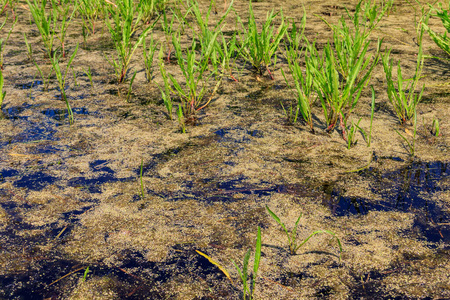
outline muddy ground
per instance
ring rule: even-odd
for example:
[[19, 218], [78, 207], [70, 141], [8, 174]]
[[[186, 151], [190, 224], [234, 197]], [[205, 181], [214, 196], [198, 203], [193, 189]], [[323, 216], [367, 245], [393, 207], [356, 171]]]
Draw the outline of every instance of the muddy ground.
[[[231, 259], [241, 265], [246, 249], [254, 249], [258, 225], [262, 232], [262, 254], [255, 292], [255, 299], [450, 299], [450, 200], [449, 127], [450, 111], [449, 62], [426, 58], [421, 83], [426, 84], [423, 100], [418, 107], [418, 131], [414, 159], [395, 129], [411, 140], [412, 125], [401, 126], [387, 98], [384, 73], [380, 62], [371, 80], [376, 92], [376, 107], [371, 147], [358, 132], [358, 143], [348, 151], [338, 130], [328, 135], [319, 104], [314, 109], [316, 133], [310, 133], [304, 124], [288, 125], [280, 103], [287, 105], [295, 98], [286, 86], [280, 70], [287, 67], [281, 51], [274, 71], [275, 79], [257, 75], [239, 59], [234, 75], [240, 82], [226, 79], [210, 105], [199, 113], [196, 126], [188, 126], [186, 135], [181, 133], [177, 120], [169, 121], [156, 83], [146, 83], [141, 51], [133, 58], [132, 67], [137, 73], [130, 102], [117, 94], [118, 87], [104, 55], [112, 55], [114, 50], [106, 28], [89, 37], [86, 46], [80, 34], [81, 21], [78, 16], [70, 28], [66, 46], [69, 54], [81, 43], [73, 68], [78, 80], [70, 78], [67, 93], [75, 113], [75, 123], [71, 126], [54, 77], [47, 92], [27, 55], [23, 36], [26, 32], [39, 64], [50, 64], [43, 56], [41, 39], [24, 2], [19, 2], [17, 9], [18, 22], [5, 49], [4, 70], [6, 96], [0, 122], [0, 298], [5, 299], [239, 299], [242, 295], [241, 283]], [[371, 38], [384, 38], [384, 46], [393, 48], [393, 59], [399, 60], [408, 77], [413, 75], [417, 51], [414, 16], [420, 11], [418, 4], [396, 0], [392, 10]], [[300, 21], [304, 5], [308, 17], [305, 33], [310, 39], [317, 38], [319, 50], [331, 36], [331, 31], [319, 17], [336, 24], [345, 7], [354, 8], [355, 1], [303, 1], [286, 0], [254, 2], [255, 15], [263, 21], [268, 10], [283, 7], [285, 16]], [[305, 239], [313, 230], [328, 229], [340, 238], [343, 248], [341, 261], [336, 241], [325, 235], [317, 235], [299, 249], [297, 255], [290, 255], [283, 229], [265, 212], [267, 204], [291, 230], [300, 213], [299, 239]], [[368, 129], [370, 118], [370, 91], [367, 87], [353, 115], [355, 121], [362, 116], [361, 126]], [[425, 54], [448, 58], [426, 34], [423, 43]], [[230, 272], [232, 282], [217, 268], [194, 250], [203, 251]], [[235, 1], [234, 8], [243, 20], [248, 16], [248, 1]], [[433, 117], [440, 120], [441, 137], [434, 137], [430, 132]], [[436, 31], [444, 32], [439, 19], [431, 18], [430, 24]], [[152, 30], [156, 40], [164, 41], [161, 25]], [[94, 86], [92, 90], [84, 70], [92, 69]], [[234, 31], [234, 16], [230, 14], [226, 31]], [[162, 84], [155, 55], [155, 82]], [[139, 177], [141, 161], [143, 165], [143, 199]], [[176, 75], [176, 64], [169, 64], [166, 69]], [[223, 3], [217, 3], [218, 15], [212, 18], [219, 19]], [[182, 40], [186, 44], [191, 36], [188, 31]], [[89, 272], [85, 281], [82, 276], [88, 266]], [[201, 1], [202, 8], [206, 9], [208, 2]]]

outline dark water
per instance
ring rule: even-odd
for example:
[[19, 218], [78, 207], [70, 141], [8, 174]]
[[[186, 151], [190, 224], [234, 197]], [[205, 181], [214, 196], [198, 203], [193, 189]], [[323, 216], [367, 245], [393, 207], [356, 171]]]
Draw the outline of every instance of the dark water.
[[345, 197], [340, 195], [341, 191], [328, 188], [328, 192], [331, 196], [325, 204], [329, 206], [335, 216], [355, 215], [364, 215], [371, 211], [394, 211], [409, 212], [415, 214], [415, 221], [414, 226], [418, 228], [424, 238], [431, 242], [450, 242], [450, 226], [441, 224], [450, 224], [450, 216], [441, 205], [430, 197], [441, 192], [448, 188], [441, 188], [440, 182], [447, 179], [450, 173], [450, 164], [445, 162], [426, 162], [414, 161], [405, 167], [392, 172], [380, 173], [375, 170], [370, 170], [362, 172], [361, 176], [371, 179], [373, 183], [371, 185], [372, 192], [381, 196], [383, 200], [379, 201], [355, 197]]
[[63, 284], [77, 283], [79, 279], [83, 278], [85, 270], [89, 265], [89, 272], [87, 276], [87, 281], [91, 276], [111, 278], [115, 282], [113, 289], [121, 299], [165, 299], [171, 295], [170, 291], [157, 287], [175, 278], [189, 274], [211, 286], [217, 285], [217, 282], [224, 282], [229, 286], [228, 280], [218, 267], [209, 262], [206, 258], [195, 252], [193, 248], [177, 244], [169, 254], [169, 258], [163, 262], [152, 262], [147, 260], [141, 252], [126, 251], [116, 254], [122, 261], [114, 267], [93, 263], [89, 264], [68, 260], [49, 257], [41, 257], [36, 253], [27, 255], [33, 255], [36, 261], [27, 272], [12, 276], [0, 276], [0, 297], [7, 299], [33, 300], [52, 299], [60, 299], [63, 295]]

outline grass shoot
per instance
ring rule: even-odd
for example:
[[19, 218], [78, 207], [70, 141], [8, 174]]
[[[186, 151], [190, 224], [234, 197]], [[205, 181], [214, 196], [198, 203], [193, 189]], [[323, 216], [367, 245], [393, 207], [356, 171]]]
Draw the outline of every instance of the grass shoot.
[[393, 63], [390, 54], [391, 50], [387, 50], [384, 55], [382, 60], [387, 83], [387, 90], [389, 101], [393, 104], [394, 111], [402, 124], [404, 124], [413, 117], [418, 103], [419, 103], [426, 85], [423, 85], [422, 89], [418, 95], [415, 90], [418, 84], [419, 79], [420, 79], [423, 66], [423, 61], [422, 40], [424, 28], [420, 29], [419, 42], [418, 40], [419, 48], [415, 72], [413, 77], [409, 79], [403, 79], [402, 71], [399, 60], [397, 64], [397, 79], [395, 83], [392, 75]]
[[[272, 79], [273, 79], [273, 75], [269, 68], [270, 65], [276, 65], [276, 57], [275, 53], [278, 49], [279, 45], [287, 30], [287, 26], [284, 19], [282, 11], [275, 13], [272, 11], [266, 15], [266, 20], [263, 24], [261, 32], [258, 32], [258, 28], [251, 1], [249, 2], [249, 15], [247, 27], [246, 28], [238, 15], [237, 18], [243, 29], [243, 35], [240, 35], [240, 41], [242, 46], [241, 51], [241, 56], [247, 61], [262, 75], [265, 68]], [[278, 15], [280, 15], [280, 24], [277, 29], [273, 23]]]
[[[292, 123], [296, 123], [299, 113], [300, 113], [304, 121], [308, 124], [310, 131], [314, 133], [313, 122], [311, 107], [315, 101], [314, 94], [313, 77], [312, 64], [307, 64], [305, 72], [304, 73], [299, 62], [299, 54], [297, 46], [288, 48], [286, 57], [288, 61], [289, 70], [292, 75], [294, 83], [294, 86], [297, 98], [297, 105], [295, 110], [291, 107], [288, 115], [285, 109], [285, 114], [287, 114], [288, 118]], [[288, 80], [282, 68], [281, 70], [283, 76], [288, 87], [291, 88]], [[296, 42], [296, 37], [293, 35], [292, 40]], [[295, 26], [292, 30], [296, 30]], [[295, 33], [296, 36], [298, 33]]]
[[[431, 134], [437, 137], [441, 135], [440, 131], [439, 120], [433, 117], [432, 125]], [[0, 103], [0, 108], [1, 106], [1, 101]], [[0, 89], [1, 91], [1, 87]]]
[[3, 102], [5, 98], [6, 94], [7, 93], [3, 91], [4, 83], [3, 71], [0, 68], [0, 110], [1, 110]]
[[63, 74], [60, 67], [60, 59], [62, 55], [61, 53], [58, 57], [56, 53], [55, 52], [51, 60], [52, 65], [55, 72], [59, 87], [61, 94], [62, 100], [65, 101], [67, 108], [69, 119], [69, 123], [73, 125], [74, 119], [73, 112], [72, 110], [65, 91], [66, 87], [66, 82], [67, 76], [69, 72], [70, 67], [77, 53], [78, 49], [78, 43], [73, 53], [67, 63], [65, 72]]
[[82, 27], [83, 35], [85, 37], [85, 41], [88, 34], [95, 34], [96, 28], [97, 20], [101, 18], [104, 13], [105, 5], [106, 2], [98, 0], [79, 0], [78, 11], [82, 19], [82, 23], [83, 23]]
[[309, 235], [306, 239], [299, 243], [298, 244], [297, 237], [297, 230], [299, 222], [303, 214], [300, 214], [294, 226], [293, 231], [289, 232], [284, 224], [276, 214], [270, 210], [266, 204], [266, 209], [271, 217], [283, 228], [288, 239], [289, 251], [291, 255], [296, 255], [298, 249], [306, 243], [312, 237], [317, 234], [321, 233], [325, 233], [330, 235], [335, 238], [338, 244], [339, 248], [339, 261], [340, 259], [340, 255], [342, 252], [342, 246], [340, 241], [336, 234], [328, 230], [319, 230], [315, 231]]
[[136, 8], [133, 0], [120, 0], [116, 2], [117, 6], [111, 5], [109, 6], [108, 11], [112, 17], [112, 21], [106, 23], [116, 49], [117, 59], [113, 57], [107, 59], [114, 69], [118, 84], [123, 82], [128, 71], [131, 59], [137, 49], [143, 42], [148, 33], [153, 27], [155, 23], [151, 26], [147, 26], [139, 36], [137, 41], [133, 42], [132, 38], [142, 17], [143, 12], [138, 11], [136, 15]]
[[442, 8], [442, 3], [438, 4], [440, 11], [436, 9], [436, 15], [441, 21], [446, 31], [443, 35], [434, 31], [428, 26], [427, 22], [423, 22], [423, 26], [424, 28], [428, 33], [432, 39], [436, 44], [437, 45], [448, 54], [450, 55], [450, 37], [447, 35], [450, 34], [450, 10], [446, 10]]
[[[14, 19], [13, 23], [5, 38], [0, 38], [0, 69], [3, 70], [4, 68], [4, 60], [3, 53], [4, 47], [8, 41], [15, 25], [17, 23], [17, 19]], [[6, 16], [5, 21], [1, 24], [0, 25], [0, 33], [1, 31], [5, 25], [8, 19], [8, 16]]]
[[87, 70], [85, 70], [83, 69], [84, 72], [87, 76], [89, 80], [91, 87], [91, 89], [92, 93], [94, 88], [92, 74], [90, 66], [89, 66]]
[[90, 271], [89, 270], [89, 266], [88, 266], [85, 271], [83, 275], [82, 282], [85, 282], [87, 279], [88, 275]]
[[145, 74], [148, 82], [152, 82], [153, 78], [153, 61], [154, 55], [156, 51], [157, 45], [154, 43], [153, 36], [151, 36], [150, 43], [147, 49], [145, 38], [143, 41], [143, 54], [145, 70]]
[[57, 24], [58, 29], [59, 33], [57, 34], [57, 38], [61, 45], [62, 57], [65, 58], [65, 38], [67, 33], [67, 29], [71, 22], [74, 15], [78, 9], [77, 3], [76, 1], [70, 13], [71, 4], [70, 2], [66, 3], [62, 2], [57, 2], [57, 0], [51, 0], [52, 7], [53, 11], [57, 11], [57, 15], [60, 20]]
[[137, 72], [136, 70], [133, 74], [133, 75], [130, 80], [128, 91], [126, 99], [127, 102], [129, 102], [131, 98], [132, 90], [132, 85], [136, 76]]
[[26, 0], [31, 13], [33, 17], [35, 23], [40, 33], [46, 50], [46, 54], [49, 59], [53, 56], [53, 46], [56, 35], [56, 29], [57, 17], [56, 13], [52, 10], [47, 14], [45, 7], [47, 3], [47, 0], [37, 1], [39, 0], [34, 0], [31, 4], [30, 0]]
[[254, 299], [254, 295], [256, 284], [257, 272], [258, 272], [261, 254], [261, 231], [259, 226], [258, 228], [256, 246], [255, 250], [253, 267], [252, 278], [250, 279], [248, 275], [248, 271], [249, 261], [251, 253], [250, 249], [247, 251], [244, 257], [242, 270], [232, 259], [233, 264], [234, 264], [243, 285], [243, 299], [246, 300], [248, 294], [248, 299], [250, 300]]

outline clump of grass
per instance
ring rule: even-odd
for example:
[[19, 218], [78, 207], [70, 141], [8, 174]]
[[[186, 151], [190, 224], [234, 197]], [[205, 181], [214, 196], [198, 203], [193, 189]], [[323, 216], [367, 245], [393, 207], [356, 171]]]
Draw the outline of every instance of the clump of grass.
[[57, 17], [56, 13], [52, 10], [47, 14], [46, 8], [47, 0], [37, 1], [39, 0], [34, 0], [31, 4], [30, 0], [26, 0], [36, 25], [41, 35], [43, 43], [45, 47], [47, 57], [50, 58], [53, 56], [53, 46], [56, 34], [56, 27]]
[[8, 7], [11, 12], [13, 16], [13, 19], [15, 22], [16, 18], [16, 10], [18, 2], [18, 0], [2, 0], [4, 1], [0, 1], [0, 16], [5, 12], [7, 11]]
[[140, 0], [139, 3], [139, 10], [142, 11], [142, 23], [148, 25], [156, 13], [165, 10], [166, 6], [168, 2], [167, 0]]
[[234, 76], [232, 72], [233, 70], [232, 63], [234, 66], [237, 58], [235, 53], [240, 51], [239, 47], [238, 49], [236, 34], [235, 32], [232, 37], [227, 41], [222, 33], [221, 38], [221, 43], [217, 49], [219, 64], [222, 71], [222, 76], [227, 76], [233, 80], [239, 82]]
[[253, 267], [253, 271], [250, 282], [249, 280], [248, 271], [249, 261], [251, 253], [250, 248], [247, 252], [244, 257], [242, 270], [232, 259], [232, 261], [236, 268], [243, 285], [243, 299], [246, 300], [248, 295], [248, 300], [254, 299], [254, 295], [256, 284], [257, 272], [258, 272], [261, 254], [261, 231], [259, 226], [258, 228], [256, 244], [254, 259]]
[[177, 79], [169, 73], [166, 72], [160, 55], [160, 66], [161, 74], [163, 78], [165, 86], [164, 90], [161, 89], [163, 96], [169, 115], [171, 115], [172, 100], [169, 95], [169, 91], [178, 96], [181, 102], [177, 113], [183, 133], [185, 130], [186, 120], [190, 121], [194, 121], [196, 111], [202, 109], [208, 105], [220, 84], [220, 81], [217, 82], [208, 100], [205, 100], [205, 95], [208, 89], [208, 79], [215, 74], [214, 70], [206, 74], [209, 63], [209, 59], [214, 48], [217, 36], [220, 33], [217, 31], [211, 40], [206, 50], [201, 52], [199, 56], [196, 52], [196, 42], [194, 38], [191, 45], [186, 51], [186, 59], [183, 58], [183, 52], [179, 40], [179, 36], [173, 35], [172, 41], [177, 58], [178, 65], [185, 81], [183, 85], [179, 83]]
[[57, 0], [51, 0], [53, 11], [56, 11], [56, 15], [59, 20], [58, 22], [55, 20], [58, 30], [57, 38], [61, 45], [62, 57], [65, 57], [65, 40], [67, 32], [67, 29], [71, 22], [73, 17], [78, 9], [77, 2], [74, 3], [74, 6], [71, 11], [71, 2], [57, 2]]
[[97, 21], [103, 16], [105, 8], [105, 4], [106, 2], [98, 0], [80, 0], [79, 2], [78, 11], [82, 19], [83, 25], [82, 29], [84, 33], [85, 43], [87, 34], [95, 34]]
[[301, 23], [300, 27], [297, 27], [295, 20], [291, 20], [291, 28], [290, 30], [288, 29], [285, 36], [286, 38], [285, 48], [287, 53], [291, 54], [291, 58], [293, 54], [297, 54], [299, 58], [300, 57], [301, 51], [299, 51], [301, 47], [301, 43], [304, 38], [304, 32], [306, 25], [306, 12], [304, 7], [304, 12], [300, 23]]
[[169, 21], [166, 10], [163, 10], [162, 14], [161, 23], [165, 38], [166, 42], [165, 47], [167, 47], [166, 52], [167, 50], [167, 61], [169, 64], [172, 50], [172, 44], [171, 39], [174, 32], [173, 27], [175, 19], [177, 19], [177, 15], [173, 14], [172, 18], [170, 19], [170, 23]]
[[[262, 75], [264, 67], [273, 80], [273, 75], [269, 68], [270, 65], [276, 65], [276, 57], [275, 53], [278, 49], [279, 45], [287, 30], [287, 26], [284, 19], [282, 11], [275, 13], [272, 11], [266, 15], [266, 20], [263, 24], [261, 32], [258, 32], [258, 28], [251, 1], [249, 2], [249, 15], [247, 27], [243, 25], [243, 23], [239, 16], [236, 16], [243, 29], [243, 35], [241, 35], [240, 41], [242, 46], [241, 51], [242, 57], [247, 61]], [[275, 28], [274, 21], [279, 14], [280, 18], [280, 24], [277, 29]]]
[[108, 11], [112, 17], [112, 21], [106, 23], [114, 43], [117, 55], [117, 59], [113, 57], [107, 60], [114, 69], [118, 84], [123, 82], [128, 71], [131, 59], [137, 49], [143, 42], [149, 31], [153, 28], [154, 24], [145, 28], [138, 38], [134, 43], [132, 38], [143, 15], [143, 11], [136, 10], [135, 4], [133, 0], [117, 0], [117, 6], [111, 5], [109, 6]]
[[422, 38], [423, 36], [423, 26], [420, 30], [418, 43], [419, 45], [419, 51], [417, 57], [417, 61], [414, 76], [410, 79], [403, 79], [400, 63], [398, 60], [397, 69], [397, 79], [395, 83], [392, 75], [393, 63], [392, 59], [390, 57], [391, 50], [386, 51], [382, 60], [387, 82], [387, 92], [389, 100], [393, 104], [394, 111], [402, 124], [404, 124], [413, 117], [418, 103], [420, 102], [425, 86], [423, 85], [422, 89], [418, 95], [415, 90], [418, 84], [421, 75], [423, 64]]
[[51, 62], [53, 67], [55, 71], [56, 76], [61, 94], [62, 100], [65, 101], [67, 108], [68, 112], [69, 122], [71, 124], [73, 124], [74, 120], [73, 113], [65, 91], [66, 85], [66, 81], [68, 73], [69, 73], [70, 67], [77, 53], [78, 49], [78, 43], [72, 55], [68, 61], [66, 65], [66, 69], [63, 75], [60, 66], [60, 59], [62, 55], [61, 53], [58, 57], [56, 53], [52, 56]]
[[[360, 52], [358, 59], [358, 63], [353, 66], [348, 77], [343, 77], [338, 70], [337, 60], [334, 51], [329, 43], [325, 46], [321, 61], [317, 64], [316, 51], [312, 51], [306, 62], [311, 65], [311, 69], [314, 73], [313, 75], [315, 79], [314, 83], [320, 98], [327, 125], [327, 132], [333, 131], [339, 120], [340, 122], [344, 139], [346, 135], [345, 130], [345, 125], [353, 110], [356, 106], [361, 94], [369, 79], [372, 71], [376, 64], [378, 58], [374, 58], [369, 68], [370, 58], [364, 58], [369, 45], [368, 41]], [[379, 40], [377, 50], [378, 52], [382, 43]], [[359, 74], [364, 74], [363, 78], [358, 78]]]
[[145, 38], [143, 41], [143, 52], [145, 71], [146, 76], [148, 83], [152, 82], [153, 78], [153, 60], [155, 52], [157, 47], [155, 43], [154, 44], [153, 36], [151, 36], [150, 43], [147, 49]]
[[337, 241], [339, 248], [340, 253], [339, 254], [339, 259], [340, 261], [342, 250], [342, 246], [340, 241], [336, 234], [328, 230], [317, 230], [312, 233], [305, 239], [299, 243], [297, 239], [297, 230], [299, 222], [302, 216], [301, 213], [296, 222], [292, 231], [288, 231], [285, 225], [281, 221], [279, 217], [275, 213], [271, 211], [266, 204], [266, 209], [271, 217], [283, 228], [288, 239], [289, 251], [291, 255], [295, 255], [300, 247], [304, 245], [310, 238], [317, 234], [324, 233], [331, 235]]
[[[301, 53], [298, 48], [299, 48], [300, 38], [302, 35], [296, 27], [294, 22], [293, 27], [290, 35], [289, 36], [290, 45], [288, 48], [286, 55], [290, 72], [293, 78], [297, 101], [296, 109], [294, 110], [291, 105], [288, 112], [283, 108], [290, 122], [296, 123], [299, 115], [300, 114], [308, 125], [312, 133], [314, 133], [314, 127], [311, 109], [312, 104], [315, 102], [315, 92], [313, 82], [314, 73], [312, 69], [313, 64], [307, 64], [304, 72], [299, 61]], [[281, 71], [288, 87], [291, 88], [288, 80], [282, 68]], [[304, 25], [306, 21], [306, 14], [304, 14], [303, 21]], [[304, 28], [303, 24], [302, 28]]]
[[317, 58], [318, 54], [314, 47], [309, 47], [309, 58], [306, 62], [313, 65], [315, 80], [315, 86], [321, 100], [324, 115], [328, 126], [327, 131], [332, 131], [340, 120], [341, 127], [344, 139], [347, 139], [346, 135], [345, 126], [349, 117], [356, 106], [362, 92], [368, 83], [374, 68], [377, 64], [380, 57], [380, 51], [382, 40], [378, 40], [375, 55], [367, 55], [370, 44], [368, 37], [386, 12], [392, 1], [388, 1], [388, 4], [380, 9], [369, 1], [363, 8], [361, 0], [357, 5], [352, 16], [347, 9], [347, 14], [352, 25], [348, 25], [343, 15], [340, 21], [340, 25], [330, 25], [324, 20], [333, 30], [333, 48], [330, 43], [325, 46], [321, 60]]
[[[3, 70], [4, 68], [4, 60], [3, 53], [4, 47], [8, 41], [15, 25], [17, 23], [17, 19], [14, 19], [13, 23], [5, 38], [0, 38], [0, 69]], [[7, 15], [4, 22], [0, 25], [0, 34], [6, 23], [8, 20], [8, 15]]]
[[[226, 18], [232, 7], [233, 3], [232, 0], [226, 12], [222, 16], [219, 21], [217, 21], [212, 29], [209, 28], [209, 20], [213, 7], [214, 1], [212, 0], [208, 8], [207, 12], [203, 15], [201, 11], [197, 2], [193, 2], [189, 9], [192, 13], [195, 18], [198, 29], [198, 35], [199, 45], [202, 52], [207, 51], [209, 46], [211, 43], [214, 45], [211, 51], [209, 58], [213, 68], [217, 69], [220, 61], [220, 57], [224, 56], [219, 54], [222, 51], [220, 43], [217, 41], [218, 33], [220, 33]], [[191, 30], [196, 31], [192, 25]]]
[[423, 27], [428, 33], [435, 43], [443, 50], [450, 55], [450, 37], [447, 35], [450, 34], [450, 10], [446, 10], [442, 8], [442, 3], [439, 3], [438, 6], [440, 10], [436, 10], [436, 14], [433, 16], [437, 16], [441, 21], [446, 31], [443, 35], [434, 31], [427, 25], [428, 18], [425, 19], [425, 22], [423, 22]]
[[[348, 130], [347, 131], [347, 149], [349, 149], [353, 146], [356, 145], [357, 141], [355, 138], [355, 134], [356, 134], [358, 128], [360, 128], [359, 125], [360, 121], [361, 123], [362, 118], [361, 118], [357, 121], [359, 122], [354, 123], [352, 119], [352, 121], [350, 126]], [[345, 127], [347, 127], [346, 125]]]

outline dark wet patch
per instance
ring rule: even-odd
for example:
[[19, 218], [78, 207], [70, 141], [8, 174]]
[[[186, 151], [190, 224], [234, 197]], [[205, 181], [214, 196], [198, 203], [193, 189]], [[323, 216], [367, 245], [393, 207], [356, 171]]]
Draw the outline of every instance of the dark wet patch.
[[[96, 205], [88, 205], [77, 209], [62, 213], [60, 219], [56, 222], [48, 226], [50, 232], [46, 236], [52, 239], [56, 242], [61, 243], [65, 243], [69, 238], [70, 240], [70, 235], [76, 223], [81, 219], [81, 215], [83, 214]], [[66, 221], [65, 225], [61, 226], [61, 221]]]
[[333, 288], [329, 286], [323, 286], [316, 291], [315, 296], [316, 297], [322, 299], [326, 299], [330, 297], [334, 294]]
[[16, 84], [14, 87], [18, 89], [22, 89], [25, 90], [30, 89], [34, 87], [36, 87], [43, 84], [43, 81], [41, 80], [35, 80], [26, 83], [20, 84]]
[[0, 173], [0, 182], [5, 180], [6, 178], [10, 177], [14, 177], [19, 175], [19, 172], [15, 170], [10, 169], [8, 170], [2, 170]]
[[92, 171], [95, 172], [99, 172], [114, 173], [114, 171], [110, 168], [106, 166], [108, 162], [107, 160], [95, 160], [97, 161], [90, 162], [89, 165]]
[[[217, 202], [225, 202], [229, 203], [243, 200], [247, 197], [252, 196], [259, 198], [267, 196], [277, 192], [286, 192], [284, 187], [279, 185], [275, 185], [262, 181], [258, 183], [247, 183], [248, 178], [244, 176], [240, 176], [233, 179], [221, 181], [204, 179], [202, 183], [195, 183], [191, 182], [185, 183], [184, 187], [187, 188], [185, 192], [159, 194], [158, 196], [162, 197], [170, 201], [180, 201], [190, 199], [211, 204]], [[239, 198], [235, 196], [239, 194]]]
[[333, 214], [337, 216], [352, 215], [364, 215], [371, 211], [394, 211], [409, 212], [415, 215], [414, 227], [418, 228], [421, 234], [430, 242], [436, 242], [443, 241], [449, 244], [450, 240], [450, 226], [445, 224], [450, 224], [450, 217], [445, 211], [437, 202], [430, 199], [430, 196], [443, 190], [438, 183], [450, 175], [450, 164], [442, 162], [413, 162], [409, 165], [396, 171], [380, 174], [375, 170], [366, 171], [361, 173], [361, 176], [370, 178], [374, 180], [371, 186], [372, 192], [381, 195], [383, 199], [382, 201], [374, 201], [367, 199], [356, 197], [347, 197], [341, 196], [341, 191], [333, 189], [333, 187], [324, 188], [325, 193], [329, 193], [329, 197], [325, 199], [324, 204], [329, 206]]
[[89, 206], [81, 207], [81, 208], [70, 211], [63, 213], [62, 214], [62, 219], [66, 221], [71, 221], [69, 222], [77, 221], [80, 219], [82, 214], [83, 214], [94, 206], [95, 205], [87, 205]]
[[[394, 268], [381, 272], [376, 271], [372, 271], [365, 273], [361, 275], [352, 274], [353, 277], [356, 284], [352, 286], [351, 291], [351, 299], [369, 299], [392, 300], [405, 300], [414, 299], [410, 296], [408, 296], [398, 291], [389, 291], [383, 281], [383, 279], [389, 276], [395, 276], [395, 274], [399, 272], [404, 268], [400, 267], [398, 268]], [[434, 298], [428, 297], [420, 297], [420, 299], [426, 300], [430, 300]]]
[[28, 118], [28, 116], [21, 116], [22, 113], [26, 110], [32, 107], [32, 105], [25, 103], [24, 103], [20, 106], [16, 106], [10, 107], [5, 110], [5, 117], [11, 120], [27, 120]]
[[85, 177], [78, 177], [72, 178], [68, 181], [67, 185], [73, 187], [84, 189], [88, 190], [91, 193], [102, 193], [102, 188], [101, 190], [102, 185], [106, 183], [123, 182], [133, 179], [134, 178], [118, 178], [112, 174], [105, 174], [98, 177], [89, 179]]
[[92, 172], [102, 174], [97, 177], [93, 178], [87, 178], [83, 176], [69, 179], [67, 184], [70, 186], [85, 189], [92, 193], [102, 193], [101, 186], [106, 183], [123, 182], [135, 179], [131, 177], [123, 178], [119, 178], [115, 176], [115, 171], [107, 166], [108, 162], [107, 160], [96, 160], [89, 163], [90, 168]]
[[57, 140], [54, 135], [56, 131], [52, 126], [48, 126], [44, 123], [29, 123], [30, 126], [27, 126], [23, 131], [13, 138], [12, 143], [17, 142], [22, 142], [22, 143], [35, 141], [46, 140], [53, 141]]
[[20, 179], [14, 182], [14, 186], [20, 188], [26, 188], [30, 190], [40, 191], [48, 185], [53, 184], [58, 178], [52, 176], [43, 172], [40, 171], [35, 173], [25, 175]]
[[[161, 163], [167, 162], [171, 157], [175, 156], [181, 151], [182, 147], [178, 147], [176, 148], [170, 149], [164, 152], [156, 154], [153, 155], [151, 160], [148, 162], [144, 162], [143, 169], [142, 167], [143, 172], [143, 176], [153, 171], [158, 164]], [[137, 176], [141, 176], [140, 175], [141, 168], [139, 167], [135, 172]]]
[[[23, 130], [12, 138], [10, 142], [12, 143], [21, 142], [27, 142], [41, 140], [57, 140], [54, 136], [56, 130], [53, 124], [47, 120], [37, 122], [29, 121], [29, 116], [27, 115], [22, 115], [26, 110], [34, 108], [33, 106], [26, 103], [24, 103], [20, 106], [16, 106], [6, 109], [5, 117], [13, 121], [17, 121], [19, 123], [15, 126], [19, 126], [23, 128]], [[26, 124], [21, 123], [21, 121], [28, 121]]]
[[450, 93], [442, 92], [439, 92], [435, 93], [431, 93], [427, 95], [422, 96], [421, 101], [421, 103], [427, 104], [431, 104], [440, 102], [443, 100], [445, 101], [449, 99]]
[[[40, 261], [35, 263], [41, 268], [37, 269], [32, 269], [24, 273], [9, 275], [0, 275], [0, 294], [7, 299], [30, 300], [55, 299], [60, 299], [62, 296], [63, 289], [57, 290], [58, 285], [49, 285], [54, 281], [75, 270], [78, 264], [72, 261], [62, 260], [55, 260], [48, 257], [39, 257], [39, 259], [35, 257], [34, 259]], [[82, 277], [82, 274], [76, 274]]]
[[287, 273], [283, 273], [277, 277], [274, 281], [281, 284], [285, 286], [296, 286], [300, 284], [303, 279], [307, 278], [311, 278], [313, 277], [304, 272], [297, 273], [291, 272], [285, 272]]
[[216, 136], [216, 141], [220, 143], [227, 143], [225, 142], [241, 144], [242, 143], [248, 143], [252, 140], [250, 137], [256, 138], [260, 138], [264, 137], [263, 131], [257, 130], [248, 130], [241, 127], [237, 126], [235, 127], [230, 127], [218, 129], [214, 133]]
[[[167, 299], [172, 294], [163, 285], [171, 280], [184, 280], [185, 275], [192, 276], [202, 282], [205, 290], [210, 290], [212, 295], [219, 293], [224, 296], [228, 295], [231, 299], [236, 297], [235, 292], [228, 280], [218, 267], [209, 262], [206, 258], [196, 253], [194, 248], [183, 245], [174, 247], [170, 254], [169, 259], [163, 262], [152, 262], [147, 260], [142, 253], [126, 250], [116, 255], [120, 262], [116, 266], [112, 267], [94, 263], [89, 265], [89, 273], [86, 280], [89, 281], [91, 277], [112, 278], [114, 283], [113, 290], [122, 299]], [[0, 295], [8, 299], [59, 299], [63, 297], [63, 290], [67, 296], [67, 288], [73, 289], [82, 277], [88, 265], [74, 261], [53, 259], [49, 257], [39, 257], [29, 271], [18, 274], [9, 274], [0, 276]]]
[[[62, 121], [68, 120], [68, 114], [67, 109], [47, 109], [43, 111], [40, 112], [51, 119], [55, 120], [59, 122], [64, 122]], [[74, 115], [88, 115], [89, 111], [85, 107], [82, 107], [78, 108], [72, 108]]]
[[[36, 143], [33, 149], [31, 150], [30, 148], [30, 153], [33, 154], [54, 154], [58, 152], [63, 151], [67, 149], [67, 146], [63, 145], [56, 145], [52, 144], [52, 141], [47, 141], [43, 140], [45, 141], [36, 141]], [[49, 166], [62, 163], [62, 161], [60, 161], [53, 163], [51, 163], [47, 166]]]

